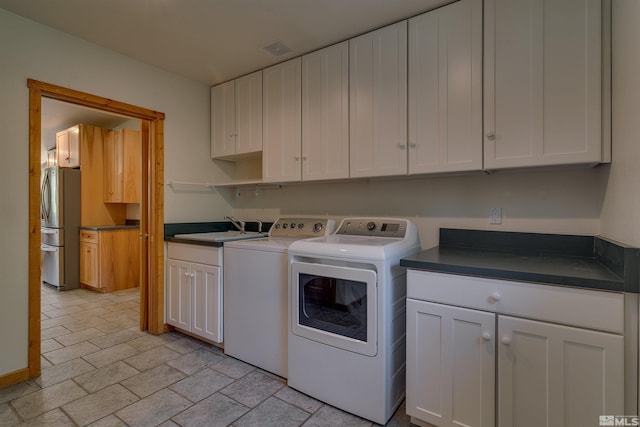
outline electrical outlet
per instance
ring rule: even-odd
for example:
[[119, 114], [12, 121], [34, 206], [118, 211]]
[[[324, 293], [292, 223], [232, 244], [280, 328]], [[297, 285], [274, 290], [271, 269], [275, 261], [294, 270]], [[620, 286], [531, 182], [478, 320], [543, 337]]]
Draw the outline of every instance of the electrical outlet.
[[502, 224], [502, 209], [499, 207], [494, 207], [490, 208], [490, 224], [492, 224], [497, 225]]

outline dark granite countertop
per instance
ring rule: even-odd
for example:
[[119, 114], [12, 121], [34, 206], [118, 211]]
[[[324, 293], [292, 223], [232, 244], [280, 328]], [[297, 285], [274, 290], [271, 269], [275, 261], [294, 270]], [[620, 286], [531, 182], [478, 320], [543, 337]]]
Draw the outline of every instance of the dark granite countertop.
[[[213, 242], [198, 240], [194, 240], [186, 238], [179, 238], [173, 237], [177, 234], [207, 233], [210, 232], [222, 232], [236, 229], [231, 222], [224, 221], [222, 222], [207, 222], [185, 223], [169, 223], [165, 224], [164, 240], [168, 242], [181, 243], [204, 246], [219, 247], [223, 247], [223, 242]], [[246, 222], [245, 227], [247, 231], [258, 231], [258, 222]], [[262, 231], [267, 232], [272, 224], [271, 222], [263, 222]]]
[[596, 236], [581, 236], [449, 229], [440, 229], [440, 246], [423, 251], [416, 255], [401, 260], [401, 265], [410, 268], [445, 273], [558, 285], [571, 286], [611, 291], [619, 291], [639, 293], [640, 283], [639, 273], [640, 249], [627, 246]]

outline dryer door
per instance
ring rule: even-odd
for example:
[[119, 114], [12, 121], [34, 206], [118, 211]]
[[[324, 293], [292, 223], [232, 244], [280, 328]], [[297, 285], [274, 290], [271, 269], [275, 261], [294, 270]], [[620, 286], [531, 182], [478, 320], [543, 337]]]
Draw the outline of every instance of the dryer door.
[[359, 268], [301, 262], [291, 262], [291, 325], [293, 334], [342, 349], [374, 357], [377, 353], [377, 274], [373, 269]]

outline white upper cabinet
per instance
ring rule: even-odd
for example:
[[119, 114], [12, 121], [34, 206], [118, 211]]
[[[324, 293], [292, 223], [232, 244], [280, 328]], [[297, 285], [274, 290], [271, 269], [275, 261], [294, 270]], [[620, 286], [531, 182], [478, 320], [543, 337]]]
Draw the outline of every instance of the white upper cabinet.
[[246, 76], [212, 87], [211, 92], [211, 149], [213, 158], [222, 158], [262, 151], [262, 70]]
[[263, 147], [262, 140], [262, 71], [258, 71], [243, 77], [236, 79], [235, 83], [236, 121], [236, 153], [241, 154], [261, 151]]
[[349, 40], [350, 112], [350, 177], [406, 175], [407, 171], [407, 21], [397, 23]]
[[485, 35], [484, 150], [485, 169], [492, 169], [564, 164], [595, 163], [602, 161], [601, 110], [601, 58], [602, 54], [601, 33], [601, 2], [597, 0], [536, 1], [532, 0], [484, 0]]
[[301, 58], [300, 57], [263, 69], [263, 182], [278, 182], [297, 181], [301, 180]]
[[349, 50], [348, 41], [302, 56], [302, 180], [340, 179], [349, 177]]
[[462, 0], [418, 16], [409, 20], [409, 168], [411, 174], [482, 170], [482, 0]]

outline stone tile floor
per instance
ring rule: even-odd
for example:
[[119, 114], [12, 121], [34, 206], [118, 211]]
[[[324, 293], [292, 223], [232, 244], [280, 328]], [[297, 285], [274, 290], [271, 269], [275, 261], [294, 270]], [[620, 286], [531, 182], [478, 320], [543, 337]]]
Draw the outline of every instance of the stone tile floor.
[[[284, 379], [227, 356], [218, 348], [176, 332], [155, 336], [139, 331], [139, 294], [137, 289], [107, 294], [101, 294], [81, 289], [62, 292], [43, 284], [42, 293], [42, 376], [0, 390], [0, 426], [157, 426], [275, 426], [279, 427], [292, 426], [371, 426], [376, 425], [311, 398], [288, 387]], [[396, 427], [411, 425], [402, 405], [387, 425]]]

